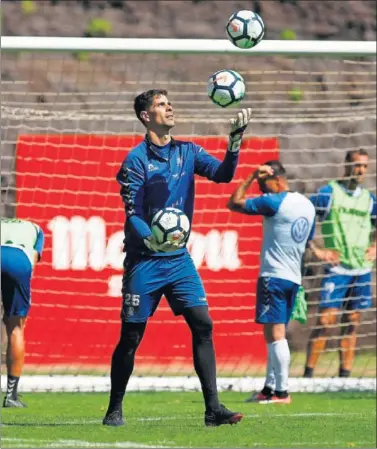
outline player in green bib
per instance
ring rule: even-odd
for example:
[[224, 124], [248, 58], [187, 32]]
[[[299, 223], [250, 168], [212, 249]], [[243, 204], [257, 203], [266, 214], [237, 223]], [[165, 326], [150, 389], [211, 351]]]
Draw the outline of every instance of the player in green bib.
[[24, 332], [25, 322], [30, 308], [31, 300], [30, 284], [34, 265], [40, 260], [44, 243], [44, 234], [40, 227], [32, 222], [23, 220], [2, 218], [0, 222], [1, 226], [1, 290], [4, 313], [3, 319], [6, 329], [8, 342], [6, 355], [7, 375], [7, 388], [3, 403], [3, 407], [21, 408], [27, 406], [18, 399], [17, 389], [24, 362]]
[[312, 377], [318, 359], [326, 345], [328, 327], [335, 324], [340, 314], [342, 325], [341, 329], [339, 377], [348, 377], [351, 373], [356, 344], [356, 331], [361, 319], [361, 311], [370, 308], [372, 304], [371, 273], [376, 257], [376, 197], [362, 185], [366, 176], [369, 160], [368, 153], [362, 149], [347, 152], [345, 163], [345, 175], [343, 180], [333, 181], [319, 189], [311, 199], [316, 208], [316, 212], [321, 221], [324, 248], [319, 248], [312, 241], [311, 248], [315, 256], [325, 263], [325, 275], [322, 281], [318, 321], [309, 339], [304, 377]]

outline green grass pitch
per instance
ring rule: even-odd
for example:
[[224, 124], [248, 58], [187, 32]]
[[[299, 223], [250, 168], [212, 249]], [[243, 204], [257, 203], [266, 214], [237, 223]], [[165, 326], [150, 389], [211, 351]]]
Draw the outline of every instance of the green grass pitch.
[[151, 392], [151, 393], [128, 393], [123, 404], [127, 425], [118, 429], [102, 426], [101, 421], [106, 410], [108, 394], [98, 393], [35, 393], [25, 394], [21, 397], [28, 405], [28, 409], [2, 409], [1, 447], [6, 448], [146, 448], [150, 447], [213, 448], [279, 448], [311, 448], [363, 448], [376, 447], [376, 395], [372, 393], [345, 393], [293, 394], [293, 401], [291, 405], [276, 404], [266, 405], [244, 403], [245, 394], [230, 392], [221, 393], [221, 399], [229, 408], [245, 413], [245, 419], [238, 425], [206, 428], [203, 423], [203, 405], [200, 393]]

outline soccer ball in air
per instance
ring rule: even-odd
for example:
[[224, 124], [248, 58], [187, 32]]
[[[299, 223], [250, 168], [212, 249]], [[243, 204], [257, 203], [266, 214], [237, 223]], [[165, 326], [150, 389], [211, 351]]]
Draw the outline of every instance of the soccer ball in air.
[[264, 23], [259, 15], [251, 11], [246, 10], [242, 10], [233, 14], [229, 19], [226, 26], [227, 35], [230, 41], [236, 46], [242, 49], [248, 49], [254, 47], [263, 39], [265, 31]]
[[245, 95], [245, 85], [244, 80], [241, 75], [234, 71], [225, 69], [215, 72], [209, 79], [207, 85], [207, 92], [212, 101], [217, 105], [224, 108], [238, 105]]
[[190, 229], [190, 223], [188, 217], [181, 210], [171, 207], [167, 207], [156, 213], [152, 220], [151, 226], [152, 232], [158, 243], [160, 244], [168, 242], [176, 242], [180, 244], [185, 242], [188, 238]]

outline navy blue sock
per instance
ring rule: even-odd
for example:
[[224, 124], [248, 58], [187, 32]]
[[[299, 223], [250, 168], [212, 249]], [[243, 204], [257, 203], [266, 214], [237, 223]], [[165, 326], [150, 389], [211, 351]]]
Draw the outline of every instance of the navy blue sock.
[[7, 388], [6, 397], [8, 398], [17, 399], [17, 390], [20, 377], [9, 375], [8, 374], [7, 381]]

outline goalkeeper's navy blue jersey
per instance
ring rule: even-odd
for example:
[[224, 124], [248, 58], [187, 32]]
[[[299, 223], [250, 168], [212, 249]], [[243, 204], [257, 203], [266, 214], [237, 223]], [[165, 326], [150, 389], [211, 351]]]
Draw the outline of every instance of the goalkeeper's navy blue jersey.
[[124, 249], [129, 254], [139, 255], [170, 256], [186, 252], [186, 248], [179, 249], [175, 252], [165, 253], [160, 252], [154, 253], [147, 249], [143, 240], [151, 234], [150, 226], [153, 216], [160, 210], [166, 207], [174, 207], [183, 211], [188, 217], [191, 223], [193, 219], [195, 187], [194, 175], [197, 174], [217, 183], [227, 183], [231, 181], [234, 175], [238, 160], [238, 154], [227, 151], [223, 162], [210, 155], [201, 147], [192, 142], [179, 141], [172, 139], [170, 144], [164, 147], [155, 146], [147, 137], [130, 152], [122, 164], [117, 176], [117, 180], [121, 186], [121, 195], [125, 204], [126, 214]]

